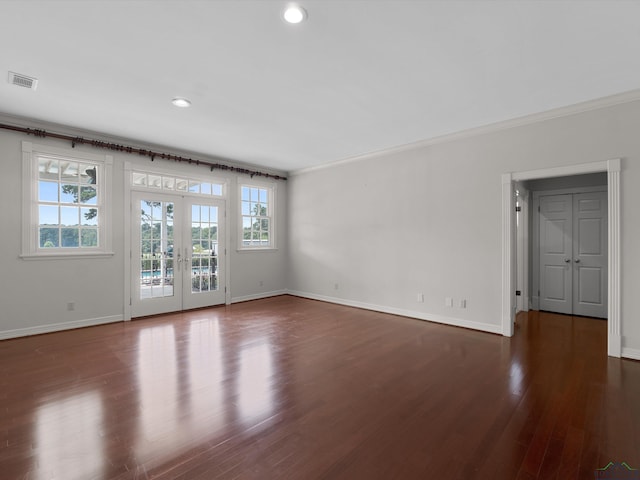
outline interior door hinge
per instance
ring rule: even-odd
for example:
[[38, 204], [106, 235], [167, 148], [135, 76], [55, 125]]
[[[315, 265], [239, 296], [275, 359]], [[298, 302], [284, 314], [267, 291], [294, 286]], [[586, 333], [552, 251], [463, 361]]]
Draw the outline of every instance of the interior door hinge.
[[515, 295], [517, 296], [521, 296], [521, 292], [520, 290], [516, 290]]
[[521, 212], [522, 209], [521, 206], [516, 206], [515, 209], [516, 212]]

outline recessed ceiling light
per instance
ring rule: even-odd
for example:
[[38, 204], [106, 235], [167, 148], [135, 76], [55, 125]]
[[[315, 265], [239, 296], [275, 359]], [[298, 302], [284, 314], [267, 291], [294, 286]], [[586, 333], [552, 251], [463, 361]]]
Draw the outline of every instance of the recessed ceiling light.
[[298, 5], [291, 4], [284, 10], [283, 15], [284, 20], [289, 23], [293, 24], [297, 24], [303, 22], [307, 17], [307, 13], [305, 9]]
[[185, 108], [190, 106], [192, 104], [191, 103], [188, 99], [180, 97], [177, 97], [172, 100], [172, 104], [177, 107]]

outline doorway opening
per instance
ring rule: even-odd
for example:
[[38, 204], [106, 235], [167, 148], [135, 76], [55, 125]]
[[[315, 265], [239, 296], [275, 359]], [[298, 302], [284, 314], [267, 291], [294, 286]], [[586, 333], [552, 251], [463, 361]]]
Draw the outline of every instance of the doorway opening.
[[132, 317], [138, 317], [224, 304], [226, 294], [225, 281], [224, 202], [219, 199], [209, 199], [150, 192], [134, 192], [132, 196], [131, 255], [136, 261], [131, 262], [131, 313]]
[[227, 252], [230, 237], [226, 212], [229, 183], [225, 180], [206, 177], [187, 176], [168, 169], [134, 170], [132, 164], [126, 162], [124, 166], [125, 174], [131, 181], [124, 192], [125, 216], [125, 245], [130, 249], [124, 259], [126, 275], [123, 283], [124, 303], [124, 321], [134, 318], [230, 303], [230, 291], [228, 287], [230, 280]]
[[[528, 263], [530, 275], [531, 295], [523, 301], [530, 303], [532, 309], [579, 316], [602, 318], [607, 318], [607, 279], [608, 245], [607, 172], [527, 181], [521, 182], [522, 188], [526, 189], [532, 199], [530, 206], [531, 234], [528, 238]], [[522, 259], [521, 245], [526, 242], [520, 241], [516, 247], [518, 254], [517, 270], [519, 280]]]
[[[512, 336], [515, 317], [517, 309], [528, 310], [528, 304], [537, 292], [537, 287], [532, 280], [533, 268], [530, 275], [524, 275], [517, 268], [518, 262], [523, 263], [523, 256], [518, 254], [518, 246], [528, 245], [532, 251], [532, 243], [522, 239], [517, 227], [522, 220], [516, 211], [516, 205], [528, 202], [531, 197], [521, 193], [524, 185], [535, 185], [535, 182], [546, 182], [547, 186], [555, 182], [566, 182], [569, 177], [600, 173], [606, 176], [606, 207], [608, 220], [606, 227], [606, 260], [607, 268], [605, 286], [600, 285], [602, 295], [606, 295], [606, 316], [608, 323], [608, 356], [621, 357], [620, 311], [620, 159], [554, 168], [503, 174], [502, 183], [502, 236], [503, 253], [502, 286], [502, 331], [504, 336]], [[579, 256], [568, 258], [572, 264], [578, 264]], [[525, 288], [517, 288], [523, 283]], [[521, 295], [515, 295], [517, 289]], [[520, 302], [517, 297], [524, 297]], [[519, 199], [515, 194], [522, 195]]]

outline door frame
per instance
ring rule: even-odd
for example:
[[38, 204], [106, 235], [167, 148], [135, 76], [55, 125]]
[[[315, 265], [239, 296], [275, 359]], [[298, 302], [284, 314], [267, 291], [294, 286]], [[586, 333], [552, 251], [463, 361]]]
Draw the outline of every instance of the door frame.
[[521, 295], [516, 297], [516, 313], [520, 311], [528, 312], [531, 305], [530, 296], [529, 273], [529, 254], [530, 250], [529, 233], [529, 207], [531, 200], [531, 192], [520, 182], [515, 182], [516, 196], [520, 201], [520, 222], [513, 228], [516, 228], [516, 275], [517, 275], [515, 288], [520, 291]]
[[[124, 301], [123, 310], [123, 321], [131, 321], [132, 289], [131, 275], [132, 261], [132, 238], [130, 225], [132, 220], [132, 191], [139, 191], [131, 186], [132, 171], [136, 169], [132, 163], [127, 161], [123, 163], [124, 183], [124, 246], [124, 266], [123, 297]], [[224, 221], [224, 238], [226, 251], [230, 252], [231, 232], [227, 211], [230, 207], [229, 203], [230, 193], [230, 180], [224, 177], [216, 177], [215, 179], [224, 185], [223, 196], [218, 199], [225, 202]], [[212, 178], [192, 172], [186, 174], [169, 169], [151, 168], [147, 166], [137, 168], [141, 171], [163, 175], [179, 176], [183, 175], [189, 178], [200, 179], [204, 181], [212, 181]], [[231, 286], [230, 282], [231, 260], [231, 255], [225, 254], [225, 272], [224, 277], [226, 289], [225, 294], [225, 305], [229, 305], [231, 301]]]
[[[170, 192], [147, 189], [133, 189], [131, 193], [132, 205], [130, 236], [132, 240], [131, 251], [130, 275], [132, 288], [130, 305], [132, 317], [139, 317], [226, 304], [226, 282], [226, 273], [225, 218], [226, 202], [224, 198], [185, 195], [180, 192]], [[141, 299], [140, 270], [140, 263], [132, 260], [139, 257], [140, 239], [138, 234], [140, 223], [140, 201], [170, 203], [174, 205], [172, 223], [174, 227], [173, 246], [173, 290], [171, 295]], [[192, 249], [192, 231], [193, 221], [192, 214], [194, 205], [202, 205], [215, 208], [217, 212], [217, 246], [218, 269], [217, 278], [220, 285], [216, 289], [197, 293], [192, 291], [192, 259], [196, 256]]]
[[620, 308], [621, 290], [620, 247], [620, 213], [621, 209], [620, 186], [621, 160], [617, 158], [604, 161], [528, 171], [511, 172], [502, 174], [502, 299], [501, 326], [503, 336], [513, 336], [516, 305], [515, 294], [516, 260], [515, 197], [514, 182], [529, 180], [603, 172], [607, 172], [608, 224], [608, 310], [607, 351], [609, 356], [620, 358], [622, 352], [620, 326], [621, 321]]

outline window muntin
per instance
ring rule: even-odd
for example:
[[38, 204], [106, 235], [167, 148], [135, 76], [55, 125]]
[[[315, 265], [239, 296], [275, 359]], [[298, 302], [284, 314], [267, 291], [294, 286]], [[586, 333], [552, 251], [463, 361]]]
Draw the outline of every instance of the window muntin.
[[218, 233], [219, 229], [218, 206], [193, 204], [191, 215], [192, 257], [191, 273], [192, 293], [201, 293], [211, 291], [217, 291], [219, 287], [218, 271], [219, 245]]
[[170, 175], [145, 173], [140, 171], [133, 171], [131, 177], [131, 183], [132, 187], [162, 190], [188, 193], [194, 195], [212, 196], [219, 197], [223, 196], [223, 184], [218, 182], [210, 182], [189, 178], [175, 177]]
[[274, 248], [273, 235], [273, 187], [249, 185], [240, 185], [241, 232], [241, 249], [249, 249], [270, 248]]
[[100, 247], [98, 232], [101, 207], [99, 186], [96, 181], [103, 175], [102, 165], [40, 154], [36, 155], [38, 176], [37, 189], [37, 218], [38, 232], [37, 248], [45, 250], [66, 249], [96, 249]]

